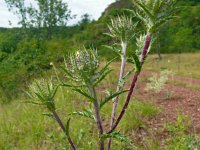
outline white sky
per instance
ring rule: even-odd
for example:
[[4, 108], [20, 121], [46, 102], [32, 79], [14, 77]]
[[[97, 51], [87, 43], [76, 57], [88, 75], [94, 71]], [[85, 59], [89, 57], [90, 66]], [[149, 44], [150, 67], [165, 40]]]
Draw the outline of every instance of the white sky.
[[[101, 16], [101, 14], [105, 9], [108, 5], [115, 1], [116, 0], [63, 0], [63, 2], [67, 2], [69, 7], [70, 10], [71, 8], [72, 14], [72, 15], [76, 14], [77, 15], [76, 19], [70, 21], [69, 24], [70, 25], [77, 23], [80, 19], [83, 14], [87, 13], [92, 16], [91, 17], [91, 18], [96, 20], [97, 19]], [[15, 27], [19, 25], [17, 25], [18, 19], [13, 13], [8, 11], [6, 4], [4, 1], [5, 0], [0, 0], [0, 27]], [[34, 0], [26, 0], [28, 4], [29, 3], [33, 2]], [[9, 25], [9, 21], [11, 21], [12, 25]]]

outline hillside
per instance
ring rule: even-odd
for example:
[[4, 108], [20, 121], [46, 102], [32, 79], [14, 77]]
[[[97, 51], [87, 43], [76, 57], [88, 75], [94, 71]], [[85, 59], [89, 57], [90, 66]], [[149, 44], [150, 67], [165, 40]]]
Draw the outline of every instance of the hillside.
[[[74, 51], [80, 48], [84, 45], [86, 47], [94, 46], [98, 49], [101, 56], [108, 58], [112, 57], [114, 54], [101, 45], [112, 43], [112, 39], [103, 34], [107, 32], [107, 24], [111, 18], [124, 13], [130, 15], [123, 8], [134, 8], [129, 0], [121, 0], [112, 4], [107, 8], [98, 21], [93, 21], [79, 24], [73, 27], [58, 27], [54, 29], [53, 37], [50, 39], [46, 39], [42, 37], [38, 38], [37, 32], [33, 29], [28, 30], [28, 34], [21, 29], [17, 28], [11, 29], [7, 29], [1, 28], [0, 31], [0, 93], [2, 97], [9, 97], [5, 101], [9, 100], [22, 92], [22, 90], [28, 83], [31, 79], [48, 73], [51, 69], [50, 62], [57, 64], [63, 61], [63, 55], [65, 55], [69, 52]], [[178, 18], [174, 21], [164, 26], [160, 31], [159, 42], [155, 42], [152, 52], [154, 53], [160, 48], [161, 53], [172, 53], [195, 52], [200, 50], [200, 42], [200, 6], [198, 1], [194, 1], [182, 0], [177, 4], [182, 7], [181, 11], [177, 13]], [[132, 45], [129, 48], [129, 53], [136, 46]], [[180, 21], [184, 19], [184, 22]]]

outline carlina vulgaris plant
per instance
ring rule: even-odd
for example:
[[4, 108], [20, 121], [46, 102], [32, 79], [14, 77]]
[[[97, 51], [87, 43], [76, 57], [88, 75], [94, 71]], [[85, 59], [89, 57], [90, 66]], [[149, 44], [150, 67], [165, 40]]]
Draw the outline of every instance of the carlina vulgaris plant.
[[57, 122], [64, 133], [65, 134], [70, 145], [73, 150], [76, 150], [76, 147], [71, 138], [69, 134], [69, 130], [70, 118], [68, 121], [66, 126], [64, 125], [56, 111], [55, 100], [55, 96], [59, 85], [54, 85], [52, 79], [37, 79], [39, 80], [35, 80], [29, 87], [29, 91], [26, 92], [32, 100], [28, 101], [29, 102], [33, 104], [41, 105], [46, 107], [49, 111], [51, 113], [44, 114], [53, 117]]
[[[123, 117], [126, 110], [129, 104], [131, 97], [141, 71], [144, 62], [150, 49], [152, 39], [154, 34], [159, 28], [161, 26], [170, 20], [176, 17], [172, 15], [174, 15], [176, 9], [175, 6], [176, 0], [168, 0], [170, 1], [162, 0], [132, 0], [133, 4], [137, 7], [137, 11], [131, 10], [128, 11], [133, 12], [134, 16], [135, 16], [141, 20], [144, 24], [146, 28], [146, 36], [142, 35], [137, 39], [137, 43], [136, 44], [138, 48], [143, 48], [137, 50], [140, 51], [140, 56], [136, 55], [136, 53], [133, 54], [133, 61], [135, 65], [135, 73], [127, 96], [126, 99], [125, 103], [116, 121], [112, 127], [108, 132], [108, 133], [112, 133], [116, 128]], [[107, 150], [111, 149], [110, 148], [110, 143], [108, 143], [107, 148]], [[116, 118], [112, 118], [113, 120]]]

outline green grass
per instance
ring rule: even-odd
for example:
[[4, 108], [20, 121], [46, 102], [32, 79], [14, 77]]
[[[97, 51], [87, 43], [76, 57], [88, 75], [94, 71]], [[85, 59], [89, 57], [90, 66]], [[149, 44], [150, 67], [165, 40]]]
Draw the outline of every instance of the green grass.
[[[169, 150], [175, 150], [173, 149], [182, 150], [189, 150], [200, 149], [200, 137], [192, 133], [190, 133], [191, 121], [190, 117], [187, 116], [182, 113], [178, 112], [177, 118], [176, 122], [170, 123], [166, 123], [165, 128], [171, 135], [171, 137], [166, 140], [166, 144], [168, 145], [166, 149]], [[185, 133], [189, 132], [188, 133], [188, 134]]]
[[193, 90], [200, 90], [200, 86], [196, 85], [192, 85], [188, 83], [184, 83], [180, 81], [174, 80], [169, 80], [168, 83], [173, 84], [177, 86], [179, 86]]
[[156, 106], [149, 102], [144, 102], [137, 100], [135, 100], [131, 102], [124, 117], [122, 122], [121, 123], [121, 129], [122, 127], [123, 131], [128, 132], [128, 131], [138, 129], [139, 127], [146, 128], [146, 123], [147, 123], [149, 118], [155, 117], [160, 111]]
[[168, 69], [174, 72], [176, 75], [190, 77], [196, 78], [200, 78], [199, 67], [200, 69], [200, 53], [184, 53], [180, 54], [163, 54], [162, 57], [164, 59], [160, 60], [156, 58], [158, 58], [157, 55], [151, 55], [147, 58], [147, 62], [145, 63], [144, 68], [146, 70], [155, 71], [159, 71], [163, 69]]

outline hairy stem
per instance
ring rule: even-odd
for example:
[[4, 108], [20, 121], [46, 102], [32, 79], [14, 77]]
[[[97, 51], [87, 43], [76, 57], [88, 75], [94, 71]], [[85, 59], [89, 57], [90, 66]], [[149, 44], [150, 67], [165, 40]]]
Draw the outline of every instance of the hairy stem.
[[[118, 125], [124, 115], [125, 112], [129, 104], [133, 91], [137, 82], [137, 80], [139, 76], [140, 72], [136, 72], [133, 78], [128, 94], [124, 105], [120, 113], [120, 114], [117, 119], [113, 127], [112, 126], [112, 130], [111, 128], [108, 133], [110, 133], [114, 131]], [[149, 47], [151, 42], [151, 35], [149, 34], [147, 34], [143, 50], [141, 56], [141, 65], [143, 65], [145, 59], [148, 52]]]
[[64, 125], [60, 118], [56, 112], [56, 111], [51, 112], [53, 113], [53, 115], [61, 128], [64, 133], [67, 137], [67, 139], [71, 146], [72, 150], [76, 150], [76, 147], [72, 141], [71, 137], [68, 135], [66, 135], [66, 130]]
[[[89, 89], [91, 90], [90, 91], [95, 100], [93, 103], [94, 107], [95, 115], [96, 122], [98, 127], [98, 131], [99, 139], [103, 133], [103, 130], [102, 123], [99, 110], [99, 106], [97, 98], [95, 89], [93, 87]], [[100, 150], [104, 150], [104, 141], [100, 139], [99, 146], [100, 146]]]
[[[126, 43], [122, 42], [121, 45], [122, 49], [122, 53], [123, 53], [121, 57], [121, 66], [120, 71], [119, 78], [118, 82], [120, 82], [120, 81], [123, 77], [125, 67], [126, 63], [126, 47], [127, 49], [126, 45], [127, 47]], [[117, 104], [118, 104], [119, 96], [117, 96], [114, 101], [113, 104], [112, 113], [110, 123], [110, 130], [112, 129], [115, 119]], [[106, 149], [109, 150], [110, 148], [111, 142], [111, 138], [108, 139], [108, 140]], [[118, 84], [117, 87], [116, 92], [119, 92], [120, 91], [122, 87], [121, 88]]]

